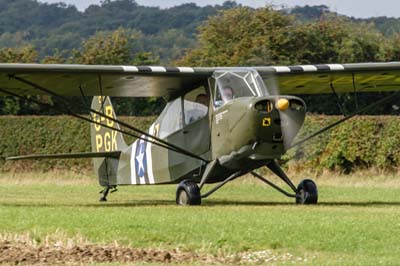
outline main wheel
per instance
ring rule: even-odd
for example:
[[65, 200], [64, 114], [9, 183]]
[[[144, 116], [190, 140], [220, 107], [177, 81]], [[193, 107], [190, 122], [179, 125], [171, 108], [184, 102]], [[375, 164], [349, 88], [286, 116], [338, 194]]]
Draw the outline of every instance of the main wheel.
[[200, 205], [201, 203], [201, 195], [200, 190], [196, 183], [190, 180], [185, 180], [181, 182], [180, 182], [177, 188], [176, 195], [176, 203], [179, 205]]
[[296, 203], [299, 204], [317, 204], [318, 198], [318, 194], [317, 185], [313, 181], [309, 179], [306, 179], [301, 181], [297, 188], [296, 199]]

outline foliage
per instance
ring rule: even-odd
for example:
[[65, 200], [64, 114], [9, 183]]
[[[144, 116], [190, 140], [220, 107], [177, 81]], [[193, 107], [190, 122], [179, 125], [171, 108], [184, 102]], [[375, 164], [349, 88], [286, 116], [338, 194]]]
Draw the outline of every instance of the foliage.
[[[348, 173], [355, 170], [377, 168], [390, 172], [397, 172], [400, 168], [400, 118], [396, 116], [364, 116], [353, 119], [326, 133], [300, 147], [290, 150], [283, 158], [281, 162], [291, 169], [296, 170], [303, 170], [312, 169], [317, 172], [325, 170], [337, 171]], [[4, 158], [10, 156], [37, 153], [47, 153], [82, 152], [91, 150], [89, 128], [87, 123], [65, 116], [22, 117], [4, 116], [0, 118], [0, 157], [0, 170], [4, 171], [15, 170], [29, 170], [33, 169], [47, 171], [51, 169], [86, 169], [91, 167], [90, 160], [50, 160], [9, 162], [5, 163]], [[297, 139], [300, 139], [333, 122], [340, 118], [336, 116], [308, 116], [301, 132]], [[122, 117], [122, 120], [146, 131], [155, 117]], [[127, 138], [128, 143], [133, 139]]]
[[[367, 169], [381, 169], [382, 171], [395, 172], [399, 171], [400, 161], [400, 155], [399, 151], [400, 147], [400, 138], [398, 124], [399, 116], [360, 116], [344, 123], [332, 130], [304, 144], [289, 151], [283, 158], [282, 163], [287, 163], [288, 167], [294, 170], [299, 170], [314, 169], [317, 173], [325, 170], [338, 171], [346, 174], [356, 170]], [[304, 125], [297, 139], [299, 140], [309, 135], [317, 130], [334, 122], [341, 118], [337, 116], [308, 116]]]
[[[151, 52], [159, 56], [163, 63], [167, 63], [172, 60], [180, 58], [186, 49], [194, 47], [196, 43], [195, 36], [198, 27], [221, 11], [240, 7], [233, 1], [227, 1], [221, 5], [208, 6], [200, 7], [194, 4], [183, 4], [167, 9], [143, 6], [132, 0], [104, 1], [99, 5], [91, 5], [85, 11], [80, 12], [73, 6], [62, 3], [50, 4], [29, 0], [0, 0], [0, 47], [23, 47], [32, 43], [38, 50], [41, 59], [52, 54], [56, 50], [72, 52], [72, 50], [81, 48], [81, 42], [100, 31], [113, 31], [119, 28], [131, 29], [141, 33], [140, 40], [142, 52]], [[282, 10], [282, 13], [295, 15], [297, 20], [307, 22], [320, 20], [330, 16], [340, 16], [330, 11], [327, 7], [323, 6], [312, 6], [298, 7], [288, 10]], [[350, 19], [358, 24], [364, 22], [374, 24], [378, 30], [388, 36], [398, 34], [400, 27], [400, 19], [379, 17], [368, 19]], [[236, 23], [232, 23], [231, 28], [239, 25]]]
[[[71, 57], [65, 59], [65, 52], [57, 51], [52, 55], [44, 58], [42, 63], [67, 63], [90, 64], [107, 65], [111, 64], [118, 65], [154, 65], [159, 63], [158, 58], [154, 57], [152, 53], [146, 52], [141, 52], [137, 50], [138, 40], [140, 33], [132, 30], [126, 30], [121, 28], [111, 32], [99, 32], [85, 41], [81, 50], [74, 50]], [[165, 105], [165, 101], [160, 98], [137, 98], [133, 99], [125, 98], [118, 98], [115, 102], [115, 108], [119, 114], [132, 115], [153, 115], [160, 112]], [[63, 114], [62, 110], [48, 108], [30, 103], [31, 102], [11, 97], [0, 98], [0, 114], [24, 115], [39, 114]], [[22, 49], [17, 49], [7, 48], [0, 51], [0, 61], [5, 62], [19, 62], [28, 63], [38, 61], [37, 53], [31, 45]], [[60, 106], [63, 104], [59, 100], [49, 96], [36, 96], [43, 101], [52, 103], [53, 106]], [[73, 111], [80, 113], [88, 113], [85, 107], [79, 106], [74, 106]], [[75, 99], [69, 99], [71, 102]]]
[[[0, 167], [3, 171], [10, 170], [20, 170], [22, 171], [35, 169], [45, 171], [52, 169], [73, 169], [77, 171], [84, 169], [91, 168], [91, 160], [51, 160], [33, 161], [5, 162], [6, 157], [15, 155], [39, 153], [43, 154], [81, 152], [91, 152], [89, 123], [66, 116], [40, 116], [42, 117], [28, 116], [19, 117], [11, 116], [4, 116], [0, 118]], [[141, 129], [146, 130], [154, 119], [153, 117], [121, 117], [120, 119]], [[127, 142], [133, 142], [132, 138], [126, 137]]]
[[126, 31], [122, 28], [112, 32], [99, 32], [85, 41], [81, 50], [73, 50], [73, 59], [74, 63], [82, 64], [97, 65], [127, 65], [132, 63], [133, 53], [132, 48], [137, 41], [139, 33], [130, 31]]
[[375, 29], [372, 25], [360, 23], [356, 24], [344, 18], [337, 17], [303, 23], [296, 22], [295, 17], [273, 9], [269, 7], [265, 8], [253, 9], [245, 7], [240, 7], [225, 11], [216, 16], [209, 19], [201, 28], [198, 36], [199, 46], [188, 53], [180, 63], [184, 64], [208, 66], [259, 65], [304, 64], [361, 62], [398, 60], [397, 54], [390, 52], [394, 44], [391, 39], [384, 36]]
[[[133, 29], [142, 33], [141, 42], [145, 45], [141, 51], [147, 51], [151, 49], [157, 50], [162, 45], [164, 38], [170, 39], [164, 33], [175, 29], [184, 41], [176, 44], [181, 45], [193, 44], [193, 36], [198, 26], [210, 16], [214, 15], [220, 10], [237, 6], [229, 2], [223, 5], [200, 7], [194, 4], [184, 4], [164, 10], [156, 7], [148, 7], [137, 4], [134, 0], [102, 1], [100, 5], [91, 5], [84, 12], [80, 12], [73, 6], [62, 3], [49, 4], [31, 0], [0, 0], [0, 47], [17, 47], [32, 44], [38, 48], [41, 58], [50, 55], [55, 49], [71, 51], [80, 48], [81, 42], [100, 31], [113, 31], [119, 28]], [[161, 40], [157, 47], [152, 43], [146, 42], [146, 36], [150, 36], [154, 40]], [[167, 51], [162, 59], [167, 61], [170, 57]]]
[[[0, 63], [13, 63], [17, 62], [24, 63], [35, 63], [38, 59], [38, 54], [36, 50], [33, 46], [29, 45], [21, 48], [4, 48], [0, 49]], [[23, 109], [24, 102], [15, 97], [0, 97], [0, 114], [15, 114], [20, 113]], [[37, 106], [31, 107], [36, 108]]]

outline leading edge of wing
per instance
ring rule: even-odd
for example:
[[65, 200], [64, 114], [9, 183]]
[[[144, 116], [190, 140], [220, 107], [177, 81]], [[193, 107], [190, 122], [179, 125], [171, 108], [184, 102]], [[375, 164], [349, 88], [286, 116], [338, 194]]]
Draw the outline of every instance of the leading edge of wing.
[[156, 75], [163, 74], [167, 75], [174, 74], [211, 75], [216, 70], [230, 70], [242, 68], [251, 68], [255, 69], [261, 73], [269, 74], [276, 73], [278, 74], [293, 73], [326, 72], [335, 71], [354, 71], [395, 70], [400, 69], [400, 62], [372, 62], [368, 63], [333, 64], [291, 65], [293, 66], [265, 66], [243, 67], [187, 67], [141, 66], [107, 65], [90, 65], [68, 64], [29, 64], [7, 63], [0, 63], [0, 72], [13, 73], [23, 73], [46, 72], [50, 73], [54, 72], [59, 73], [85, 73], [108, 74], [122, 74], [126, 73], [133, 74], [152, 74]]
[[22, 73], [35, 73], [39, 72], [41, 73], [45, 72], [50, 73], [81, 73], [104, 74], [168, 74], [203, 74], [208, 75], [213, 68], [204, 68], [182, 67], [147, 66], [135, 66], [113, 65], [90, 65], [68, 64], [30, 64], [8, 63], [0, 63], [0, 72], [15, 74]]
[[34, 159], [64, 159], [85, 158], [102, 158], [106, 157], [111, 158], [119, 158], [119, 157], [121, 153], [120, 151], [113, 151], [111, 152], [88, 152], [78, 153], [56, 154], [39, 154], [27, 155], [17, 156], [7, 157], [6, 160], [9, 161], [21, 160]]
[[291, 74], [302, 73], [325, 72], [358, 72], [371, 71], [394, 70], [400, 70], [400, 62], [371, 62], [369, 63], [361, 63], [339, 64], [324, 64], [304, 65], [282, 66], [267, 66], [253, 67], [261, 74]]

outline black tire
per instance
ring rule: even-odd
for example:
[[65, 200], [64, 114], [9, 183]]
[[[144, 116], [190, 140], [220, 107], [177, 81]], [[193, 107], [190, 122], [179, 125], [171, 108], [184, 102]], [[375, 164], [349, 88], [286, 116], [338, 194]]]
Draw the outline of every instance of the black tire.
[[296, 199], [296, 203], [299, 204], [317, 204], [318, 200], [318, 193], [317, 186], [314, 181], [313, 181], [309, 179], [306, 179], [301, 181], [297, 188]]
[[177, 188], [176, 195], [176, 203], [179, 205], [200, 205], [201, 203], [201, 195], [200, 190], [196, 183], [190, 180], [185, 180], [181, 182], [180, 182]]

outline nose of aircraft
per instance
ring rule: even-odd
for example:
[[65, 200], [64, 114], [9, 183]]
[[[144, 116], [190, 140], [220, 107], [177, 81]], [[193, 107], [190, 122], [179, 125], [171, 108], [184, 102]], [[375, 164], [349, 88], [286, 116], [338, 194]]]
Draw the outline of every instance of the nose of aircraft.
[[276, 98], [268, 98], [260, 99], [254, 104], [256, 111], [256, 120], [261, 121], [257, 123], [259, 124], [257, 131], [257, 139], [262, 142], [279, 142], [284, 144], [285, 148], [288, 148], [304, 122], [305, 112], [305, 103], [300, 98], [293, 96], [281, 96]]
[[304, 120], [306, 107], [304, 101], [297, 97], [288, 95], [280, 96], [270, 96], [238, 98], [234, 100], [217, 110], [212, 128], [214, 136], [213, 141], [213, 156], [220, 159], [221, 164], [227, 167], [236, 168], [244, 167], [248, 163], [247, 159], [251, 159], [251, 162], [260, 162], [263, 160], [280, 158], [294, 138], [303, 124]]

